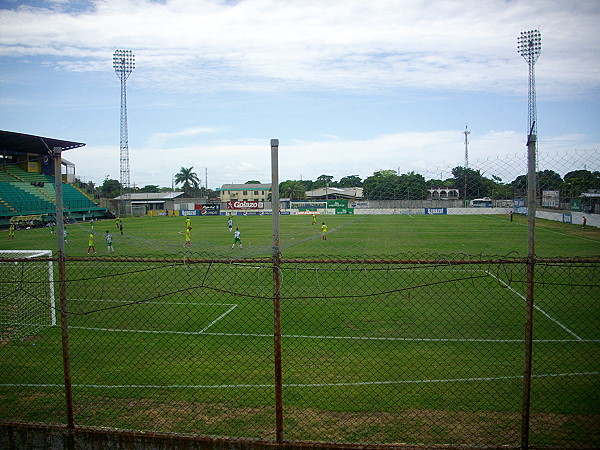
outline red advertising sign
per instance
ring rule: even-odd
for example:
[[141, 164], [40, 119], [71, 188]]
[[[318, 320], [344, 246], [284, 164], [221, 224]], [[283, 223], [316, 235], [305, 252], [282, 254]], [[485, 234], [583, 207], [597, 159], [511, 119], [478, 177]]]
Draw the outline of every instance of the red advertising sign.
[[240, 201], [236, 200], [237, 201], [227, 201], [227, 209], [264, 209], [264, 202], [258, 201], [248, 201], [244, 200]]

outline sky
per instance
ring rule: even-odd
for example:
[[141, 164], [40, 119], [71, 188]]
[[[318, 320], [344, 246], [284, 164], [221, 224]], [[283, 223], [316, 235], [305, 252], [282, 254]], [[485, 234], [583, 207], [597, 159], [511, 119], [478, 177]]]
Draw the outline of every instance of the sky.
[[209, 188], [252, 180], [271, 182], [271, 139], [279, 139], [279, 180], [314, 180], [321, 175], [367, 177], [380, 169], [443, 175], [446, 169], [464, 164], [466, 126], [470, 167], [477, 168], [477, 162], [503, 155], [522, 155], [526, 151], [528, 80], [528, 63], [516, 52], [519, 32], [540, 29], [543, 47], [535, 68], [539, 153], [567, 155], [579, 151], [600, 153], [600, 0], [161, 0], [0, 0], [0, 129], [86, 143], [85, 147], [67, 151], [63, 156], [75, 164], [78, 178], [100, 184], [107, 178], [120, 180], [120, 81], [112, 66], [115, 49], [133, 50], [136, 66], [126, 82], [130, 181], [132, 186], [158, 185], [171, 188], [175, 172], [190, 167]]

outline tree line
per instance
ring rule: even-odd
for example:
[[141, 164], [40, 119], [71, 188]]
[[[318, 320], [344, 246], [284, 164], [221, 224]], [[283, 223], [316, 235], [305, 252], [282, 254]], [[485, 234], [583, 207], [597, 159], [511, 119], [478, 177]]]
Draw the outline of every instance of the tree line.
[[[460, 199], [467, 199], [487, 197], [493, 199], [512, 199], [526, 196], [527, 184], [527, 175], [520, 175], [510, 182], [505, 183], [497, 176], [486, 177], [478, 170], [457, 166], [451, 170], [452, 176], [445, 179], [428, 179], [414, 171], [399, 175], [396, 170], [380, 170], [363, 180], [357, 175], [343, 176], [337, 183], [330, 175], [320, 175], [316, 181], [304, 180], [286, 180], [280, 184], [280, 196], [297, 200], [306, 198], [306, 191], [327, 187], [363, 187], [363, 198], [374, 200], [418, 200], [430, 198], [429, 189], [438, 188], [458, 189]], [[551, 170], [537, 171], [537, 189], [539, 194], [544, 190], [559, 190], [563, 199], [577, 198], [584, 192], [600, 189], [600, 172], [582, 169], [569, 172], [563, 177]]]
[[[306, 199], [306, 192], [321, 188], [346, 188], [359, 187], [363, 188], [363, 198], [374, 200], [418, 200], [430, 198], [428, 189], [439, 188], [458, 189], [460, 199], [469, 199], [487, 197], [494, 199], [512, 199], [526, 196], [527, 184], [527, 175], [520, 175], [510, 182], [504, 182], [497, 176], [485, 177], [480, 170], [458, 166], [451, 170], [452, 176], [445, 179], [427, 179], [422, 175], [413, 171], [401, 175], [396, 170], [379, 170], [363, 180], [359, 175], [347, 175], [335, 181], [333, 176], [324, 174], [319, 176], [316, 180], [287, 180], [280, 183], [280, 197], [295, 200]], [[583, 169], [571, 171], [562, 178], [557, 172], [550, 170], [537, 171], [537, 189], [539, 194], [544, 190], [556, 190], [561, 192], [561, 198], [566, 200], [579, 197], [582, 193], [600, 189], [600, 172]], [[174, 183], [182, 189], [186, 195], [211, 198], [217, 197], [217, 192], [201, 186], [199, 178], [192, 167], [183, 168], [175, 175]], [[121, 194], [121, 186], [119, 180], [109, 179], [108, 175], [101, 186], [90, 186], [98, 197], [113, 198]], [[132, 192], [147, 193], [170, 192], [173, 188], [154, 185], [132, 189]], [[248, 180], [246, 184], [261, 183], [256, 180]]]

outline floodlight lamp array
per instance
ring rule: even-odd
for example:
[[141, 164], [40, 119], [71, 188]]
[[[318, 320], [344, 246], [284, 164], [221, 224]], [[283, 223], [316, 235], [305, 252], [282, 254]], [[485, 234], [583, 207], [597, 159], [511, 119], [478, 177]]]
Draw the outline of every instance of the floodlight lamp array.
[[537, 30], [532, 30], [530, 31], [525, 31], [520, 33], [518, 40], [517, 51], [524, 59], [530, 63], [535, 62], [541, 51], [541, 33]]
[[135, 68], [135, 57], [131, 50], [116, 50], [113, 55], [113, 66], [117, 75], [121, 76], [121, 75], [125, 74], [129, 75]]

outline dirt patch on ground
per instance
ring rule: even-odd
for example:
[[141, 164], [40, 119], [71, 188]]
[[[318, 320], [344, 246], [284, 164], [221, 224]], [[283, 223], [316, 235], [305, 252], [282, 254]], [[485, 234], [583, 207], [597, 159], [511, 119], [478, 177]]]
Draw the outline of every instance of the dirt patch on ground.
[[[521, 416], [517, 413], [485, 412], [466, 412], [410, 409], [396, 413], [341, 412], [325, 411], [308, 408], [289, 407], [284, 410], [284, 439], [291, 440], [361, 443], [497, 445], [519, 446], [520, 442]], [[275, 439], [275, 412], [273, 406], [257, 407], [242, 407], [228, 404], [173, 402], [166, 403], [148, 399], [117, 402], [113, 399], [104, 398], [86, 405], [80, 404], [77, 408], [76, 421], [82, 425], [115, 427], [120, 428], [261, 439]], [[577, 447], [592, 447], [600, 443], [600, 417], [551, 414], [534, 414], [531, 421], [530, 437], [532, 445], [547, 445]]]

